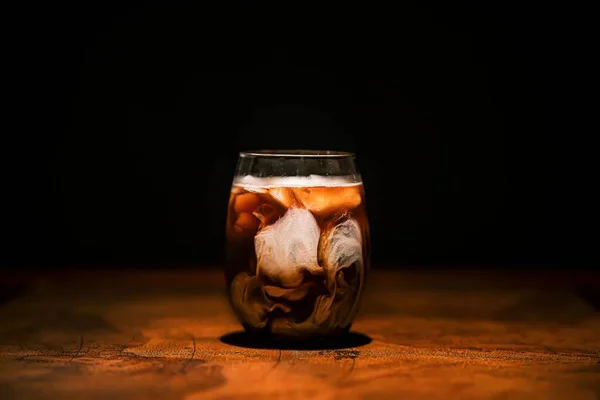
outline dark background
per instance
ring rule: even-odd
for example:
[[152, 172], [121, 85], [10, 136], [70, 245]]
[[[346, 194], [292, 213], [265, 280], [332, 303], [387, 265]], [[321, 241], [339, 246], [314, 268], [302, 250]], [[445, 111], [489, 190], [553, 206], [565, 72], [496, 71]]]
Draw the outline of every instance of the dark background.
[[341, 6], [330, 9], [296, 3], [285, 6], [258, 2], [182, 5], [166, 2], [141, 6], [81, 3], [23, 5], [6, 13], [5, 64], [11, 67], [4, 133], [3, 226], [5, 237], [2, 264], [23, 268], [101, 265], [216, 265], [222, 260], [226, 203], [238, 151], [261, 148], [322, 148], [356, 152], [366, 188], [372, 231], [372, 259], [377, 266], [484, 266], [574, 268], [594, 265], [593, 218], [594, 152], [586, 137], [594, 132], [584, 121], [593, 111], [586, 101], [593, 53], [584, 10], [530, 6], [402, 2], [391, 8]]

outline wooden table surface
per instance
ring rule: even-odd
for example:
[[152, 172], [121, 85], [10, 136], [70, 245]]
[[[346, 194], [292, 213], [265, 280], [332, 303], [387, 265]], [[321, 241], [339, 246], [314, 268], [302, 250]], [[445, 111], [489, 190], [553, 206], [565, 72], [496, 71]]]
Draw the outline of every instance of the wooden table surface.
[[31, 280], [25, 290], [13, 296], [4, 295], [0, 307], [0, 399], [14, 399], [312, 399], [600, 399], [600, 314], [594, 304], [572, 290], [575, 284], [590, 284], [588, 277], [577, 283], [572, 276], [543, 275], [539, 272], [410, 271], [392, 272], [372, 270], [366, 296], [351, 336], [336, 343], [283, 348], [252, 341], [238, 332], [240, 327], [231, 314], [224, 296], [223, 279], [219, 272], [194, 272], [173, 270], [161, 272], [82, 272], [51, 275]]

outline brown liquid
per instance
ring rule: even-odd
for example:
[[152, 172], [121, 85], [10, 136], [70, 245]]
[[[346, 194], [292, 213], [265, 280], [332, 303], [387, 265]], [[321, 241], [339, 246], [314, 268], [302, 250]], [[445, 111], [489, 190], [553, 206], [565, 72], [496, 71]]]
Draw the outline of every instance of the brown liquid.
[[226, 230], [227, 236], [227, 264], [225, 273], [231, 304], [237, 316], [247, 330], [285, 336], [307, 337], [339, 334], [348, 331], [358, 309], [369, 266], [370, 239], [363, 184], [345, 186], [272, 187], [248, 189], [234, 184], [230, 196]]

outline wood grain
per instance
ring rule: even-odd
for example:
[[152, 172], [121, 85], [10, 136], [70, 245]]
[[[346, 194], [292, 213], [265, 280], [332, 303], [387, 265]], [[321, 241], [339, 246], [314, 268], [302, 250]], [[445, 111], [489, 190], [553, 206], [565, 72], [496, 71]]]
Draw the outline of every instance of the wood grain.
[[228, 308], [220, 272], [93, 272], [61, 274], [30, 280], [25, 290], [0, 304], [0, 399], [253, 399], [265, 396], [270, 399], [385, 399], [389, 398], [432, 399], [596, 399], [600, 398], [600, 313], [572, 290], [576, 282], [559, 276], [543, 281], [534, 273], [517, 275], [498, 272], [375, 272], [371, 275], [364, 304], [354, 328], [354, 339], [314, 347], [282, 348], [254, 342], [234, 333], [241, 329]]

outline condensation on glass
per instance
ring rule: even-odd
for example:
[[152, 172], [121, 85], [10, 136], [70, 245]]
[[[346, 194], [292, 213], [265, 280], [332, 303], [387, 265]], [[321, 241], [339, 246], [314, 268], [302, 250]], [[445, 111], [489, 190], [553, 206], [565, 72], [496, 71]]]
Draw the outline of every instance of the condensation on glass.
[[370, 239], [363, 184], [353, 154], [344, 152], [343, 151], [260, 151], [240, 153], [230, 195], [226, 225], [227, 243], [227, 262], [225, 272], [229, 298], [234, 312], [247, 331], [285, 337], [324, 337], [342, 334], [349, 330], [359, 308], [369, 266]]

